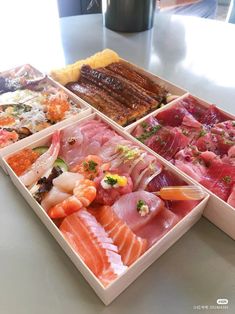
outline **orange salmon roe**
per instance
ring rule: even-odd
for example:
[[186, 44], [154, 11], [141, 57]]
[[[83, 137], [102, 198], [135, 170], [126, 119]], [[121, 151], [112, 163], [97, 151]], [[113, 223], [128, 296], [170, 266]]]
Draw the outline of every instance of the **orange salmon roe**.
[[36, 160], [39, 156], [39, 153], [32, 151], [34, 150], [29, 149], [25, 149], [15, 154], [7, 159], [7, 161], [10, 166], [15, 173], [19, 176], [25, 172]]
[[48, 119], [49, 120], [53, 122], [61, 121], [65, 117], [65, 113], [70, 109], [70, 105], [69, 103], [63, 95], [59, 95], [59, 97], [52, 97], [48, 100], [45, 102], [46, 108], [47, 106], [47, 111], [46, 115]]
[[12, 117], [8, 116], [10, 117], [4, 117], [0, 118], [0, 126], [4, 126], [11, 125], [15, 123], [15, 119], [16, 118]]

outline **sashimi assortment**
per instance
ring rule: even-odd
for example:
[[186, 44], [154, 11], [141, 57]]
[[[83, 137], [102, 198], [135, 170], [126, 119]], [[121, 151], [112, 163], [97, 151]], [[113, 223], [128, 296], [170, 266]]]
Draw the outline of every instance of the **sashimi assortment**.
[[42, 130], [56, 123], [72, 116], [80, 112], [81, 110], [80, 106], [74, 103], [62, 89], [53, 86], [48, 82], [46, 77], [35, 77], [32, 69], [28, 66], [15, 73], [9, 73], [8, 76], [0, 76], [0, 148], [2, 148]]
[[[103, 286], [107, 286], [122, 274], [155, 243], [160, 239], [197, 205], [204, 196], [202, 193], [199, 198], [186, 197], [182, 191], [186, 190], [187, 184], [162, 165], [158, 160], [136, 144], [120, 135], [107, 124], [97, 119], [85, 119], [60, 131], [56, 131], [46, 145], [32, 148], [26, 148], [8, 157], [7, 162], [33, 196], [57, 226], [66, 240], [94, 275], [99, 279]], [[162, 189], [168, 187], [176, 187], [180, 186], [172, 198], [170, 193], [161, 198]]]
[[169, 108], [160, 112], [154, 117], [150, 117], [140, 124], [132, 131], [132, 135], [156, 152], [172, 163], [177, 167], [207, 188], [223, 200], [235, 208], [235, 201], [234, 197], [235, 185], [235, 121], [219, 110], [216, 106], [212, 105], [205, 107], [195, 98], [191, 96], [187, 96]]

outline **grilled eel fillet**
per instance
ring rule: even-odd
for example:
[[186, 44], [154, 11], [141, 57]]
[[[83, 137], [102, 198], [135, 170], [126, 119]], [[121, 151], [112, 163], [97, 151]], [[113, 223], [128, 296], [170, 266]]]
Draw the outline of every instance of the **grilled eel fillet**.
[[86, 101], [91, 104], [97, 109], [119, 124], [124, 126], [131, 122], [136, 120], [138, 117], [135, 111], [132, 110], [117, 100], [111, 97], [106, 91], [99, 87], [82, 78], [80, 78], [78, 82], [72, 82], [67, 84], [66, 87], [74, 93]]
[[112, 63], [105, 68], [115, 73], [136, 84], [146, 90], [144, 91], [160, 103], [166, 103], [166, 99], [168, 92], [166, 89], [156, 83], [148, 77], [136, 71], [127, 64], [123, 63], [125, 62], [119, 61], [121, 62], [116, 62]]
[[[129, 72], [132, 73], [132, 69], [127, 71], [125, 69], [123, 77], [121, 72], [117, 73], [113, 70], [115, 67], [109, 66], [105, 68], [93, 69], [88, 65], [84, 65], [81, 69], [80, 79], [76, 82], [67, 83], [66, 87], [86, 101], [92, 104], [97, 109], [105, 114], [120, 125], [124, 126], [140, 118], [147, 113], [156, 109], [165, 97], [167, 93], [163, 88], [154, 83], [156, 85], [155, 92], [158, 88], [158, 95], [157, 97], [153, 91], [153, 87], [151, 87], [153, 83], [150, 79], [140, 76], [139, 73], [133, 74], [134, 79], [131, 82]], [[113, 63], [113, 65], [118, 64], [118, 69], [120, 68], [119, 63]], [[148, 90], [141, 86], [148, 86]]]

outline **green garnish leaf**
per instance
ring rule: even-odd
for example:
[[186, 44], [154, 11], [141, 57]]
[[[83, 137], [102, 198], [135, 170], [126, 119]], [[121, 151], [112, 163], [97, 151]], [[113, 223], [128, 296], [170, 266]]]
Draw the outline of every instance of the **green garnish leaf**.
[[137, 211], [141, 211], [141, 210], [144, 205], [146, 205], [145, 201], [143, 200], [138, 200], [137, 205]]
[[112, 186], [115, 186], [113, 185], [117, 184], [118, 180], [113, 178], [109, 176], [108, 175], [104, 181], [106, 183]]
[[150, 137], [155, 134], [161, 129], [161, 125], [157, 125], [153, 127], [152, 127], [147, 130], [146, 130], [142, 133], [140, 137], [136, 137], [139, 141], [144, 142], [144, 140], [148, 139]]
[[231, 176], [225, 176], [221, 179], [226, 183], [229, 184], [230, 183], [232, 179], [231, 180]]
[[96, 172], [96, 167], [98, 164], [92, 160], [87, 161], [89, 162], [83, 162], [83, 166], [85, 170], [85, 171]]
[[125, 145], [120, 145], [120, 144], [116, 146], [116, 151], [120, 152], [123, 159], [127, 161], [132, 160], [137, 158], [141, 155], [142, 151], [138, 148], [137, 147], [133, 148]]
[[206, 131], [202, 129], [202, 131], [201, 129], [198, 136], [199, 138], [204, 136], [208, 133]]
[[147, 122], [146, 123], [145, 121], [141, 123], [141, 125], [144, 129], [147, 128], [148, 125]]

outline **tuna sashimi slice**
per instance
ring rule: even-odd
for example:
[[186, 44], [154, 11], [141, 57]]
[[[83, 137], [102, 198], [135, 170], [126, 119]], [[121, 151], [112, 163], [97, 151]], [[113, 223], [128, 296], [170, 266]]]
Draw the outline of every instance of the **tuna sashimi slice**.
[[228, 120], [228, 116], [221, 112], [216, 106], [212, 105], [208, 108], [208, 109], [205, 114], [202, 118], [200, 122], [205, 125], [209, 126], [213, 126], [215, 124]]
[[[183, 181], [183, 180], [176, 176], [171, 172], [165, 169], [163, 169], [161, 173], [154, 178], [147, 186], [147, 190], [152, 192], [157, 191], [164, 187], [171, 186], [182, 186], [187, 184]], [[199, 202], [197, 201], [165, 201], [165, 206], [179, 217], [181, 218], [183, 217], [191, 211]]]
[[137, 235], [148, 240], [150, 246], [152, 245], [164, 236], [168, 231], [174, 227], [179, 220], [179, 218], [171, 211], [165, 208], [159, 212], [150, 222], [138, 230]]
[[227, 121], [226, 121], [219, 123], [215, 125], [211, 128], [211, 132], [215, 134], [218, 134], [225, 137], [227, 139], [233, 141], [235, 140], [235, 121], [229, 120]]
[[117, 248], [114, 244], [112, 240], [107, 234], [104, 229], [90, 213], [84, 209], [83, 209], [65, 218], [60, 226], [60, 230], [65, 238], [89, 268], [100, 280], [104, 286], [106, 286], [120, 275], [125, 272], [126, 268], [123, 264]]
[[212, 152], [207, 151], [203, 152], [199, 152], [191, 148], [187, 148], [184, 153], [184, 151], [179, 152], [176, 157], [175, 164], [178, 168], [196, 180], [218, 196], [222, 199], [226, 201], [230, 194], [232, 187], [235, 182], [235, 167], [229, 164], [222, 161], [217, 155]]
[[191, 115], [181, 103], [177, 103], [177, 104], [173, 106], [168, 109], [161, 111], [157, 116], [159, 123], [166, 126], [170, 126], [175, 127], [180, 126], [184, 122], [185, 125], [195, 127], [195, 125], [200, 127], [200, 123]]
[[189, 144], [190, 140], [187, 136], [185, 136], [179, 128], [162, 127], [158, 133], [157, 135], [153, 136], [147, 141], [144, 143], [154, 151], [163, 157], [168, 160], [170, 160], [174, 157], [177, 152], [185, 147]]
[[205, 162], [207, 169], [207, 173], [205, 177], [199, 182], [222, 199], [226, 201], [228, 198], [231, 192], [232, 187], [235, 183], [235, 167], [231, 165], [221, 162], [223, 161], [219, 158], [217, 156], [208, 160], [208, 152], [205, 152], [200, 155], [200, 158]]
[[235, 143], [235, 142], [227, 139], [223, 136], [219, 134], [214, 134], [210, 132], [207, 133], [199, 138], [195, 143], [195, 146], [197, 146], [198, 150], [203, 152], [204, 151], [211, 151], [215, 153], [220, 156], [222, 156], [228, 153], [228, 151]]
[[153, 192], [159, 191], [161, 188], [169, 186], [179, 186], [186, 185], [186, 183], [181, 179], [177, 176], [175, 175], [171, 172], [166, 169], [163, 169], [160, 174], [159, 174], [148, 184], [147, 189], [148, 191]]
[[[135, 232], [144, 225], [148, 223], [160, 211], [164, 208], [164, 202], [160, 198], [149, 192], [143, 191], [138, 191], [124, 195], [117, 200], [112, 207], [114, 211], [118, 216], [121, 219]], [[149, 213], [145, 216], [141, 216], [137, 209], [137, 205], [140, 200], [145, 202], [149, 209]]]
[[118, 248], [118, 253], [121, 255], [123, 263], [128, 266], [129, 266], [133, 263], [146, 251], [148, 247], [148, 243], [146, 239], [136, 236], [134, 232], [130, 228], [123, 220], [118, 217], [111, 207], [107, 206], [98, 207], [91, 209], [90, 207], [89, 211], [95, 216], [97, 220], [102, 226], [106, 232], [107, 232], [108, 236], [112, 238], [113, 242]]
[[187, 110], [197, 121], [201, 122], [204, 117], [206, 113], [207, 109], [206, 107], [202, 106], [200, 102], [191, 96], [189, 96], [181, 100], [180, 101], [180, 102]]

